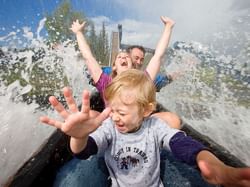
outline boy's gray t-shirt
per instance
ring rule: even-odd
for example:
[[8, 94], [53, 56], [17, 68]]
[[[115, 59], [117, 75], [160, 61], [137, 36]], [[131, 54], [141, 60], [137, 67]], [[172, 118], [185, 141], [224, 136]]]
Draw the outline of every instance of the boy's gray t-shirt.
[[124, 134], [117, 131], [111, 119], [107, 119], [97, 130], [90, 135], [95, 140], [100, 154], [104, 153], [105, 161], [109, 171], [112, 182], [112, 186], [117, 186], [126, 187], [130, 186], [143, 187], [154, 187], [163, 186], [163, 185], [160, 179], [160, 153], [161, 149], [165, 149], [169, 150], [169, 141], [179, 130], [170, 128], [166, 123], [159, 119], [154, 117], [149, 117], [143, 121], [141, 128], [137, 131], [133, 133], [128, 133]]

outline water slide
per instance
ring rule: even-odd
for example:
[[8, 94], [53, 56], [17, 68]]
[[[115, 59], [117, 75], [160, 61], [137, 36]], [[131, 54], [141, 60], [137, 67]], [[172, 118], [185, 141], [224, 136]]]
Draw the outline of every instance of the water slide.
[[[249, 123], [250, 118], [249, 101], [250, 68], [249, 55], [249, 8], [247, 0], [240, 1], [232, 0], [222, 3], [212, 0], [201, 5], [198, 1], [192, 0], [192, 2], [179, 2], [162, 1], [161, 6], [155, 7], [158, 13], [137, 10], [134, 16], [109, 15], [105, 18], [88, 11], [88, 16], [98, 24], [99, 18], [103, 18], [109, 29], [116, 31], [117, 24], [121, 24], [124, 28], [122, 42], [125, 46], [129, 44], [142, 44], [150, 49], [154, 47], [154, 41], [157, 41], [157, 34], [163, 27], [157, 22], [160, 15], [167, 15], [175, 19], [177, 23], [171, 40], [171, 44], [168, 52], [169, 56], [166, 60], [162, 70], [170, 73], [180, 69], [185, 69], [185, 75], [164, 88], [157, 95], [157, 100], [164, 107], [179, 114], [185, 123], [183, 130], [209, 147], [225, 162], [234, 166], [241, 166], [250, 165], [250, 134]], [[38, 119], [42, 115], [55, 116], [54, 112], [46, 105], [48, 96], [52, 94], [60, 97], [60, 90], [64, 84], [62, 77], [67, 77], [67, 85], [71, 86], [79, 103], [82, 89], [94, 90], [83, 75], [84, 66], [73, 45], [67, 41], [60, 46], [56, 46], [53, 50], [47, 46], [44, 12], [51, 12], [50, 8], [59, 6], [45, 0], [34, 2], [25, 0], [22, 4], [6, 1], [2, 2], [0, 14], [1, 21], [0, 26], [0, 109], [1, 118], [0, 133], [0, 165], [1, 171], [0, 186], [50, 186], [54, 183], [59, 184], [60, 178], [67, 169], [78, 166], [75, 160], [71, 158], [66, 148], [67, 137], [54, 129], [41, 124]], [[165, 160], [165, 163], [171, 171], [173, 170], [181, 183], [172, 185], [187, 186], [199, 181], [200, 186], [205, 186], [197, 170], [183, 165], [166, 153], [169, 160]], [[74, 1], [73, 8], [86, 7], [90, 10], [102, 10], [112, 8], [112, 3], [121, 6], [115, 2], [110, 2], [102, 5], [101, 9], [92, 5], [80, 6], [83, 1]], [[141, 2], [132, 2], [138, 5], [127, 8], [124, 4], [118, 9], [132, 13], [133, 7], [143, 7], [147, 11], [149, 6], [156, 6], [149, 1]], [[174, 183], [173, 176], [168, 176], [170, 184]], [[39, 79], [39, 86], [33, 83]], [[37, 90], [41, 90], [43, 94], [38, 94]], [[192, 13], [185, 11], [192, 8]], [[208, 11], [214, 10], [214, 14]], [[20, 79], [15, 80], [19, 75]], [[99, 23], [98, 28], [102, 28]], [[54, 83], [58, 81], [58, 85]]]
[[[35, 155], [26, 162], [15, 175], [10, 184], [10, 186], [75, 186], [89, 186], [93, 187], [104, 186], [108, 186], [109, 182], [104, 180], [107, 174], [107, 170], [104, 163], [104, 160], [97, 157], [92, 158], [88, 160], [80, 160], [73, 158], [68, 149], [69, 138], [59, 131], [55, 131], [48, 140]], [[190, 187], [195, 186], [210, 187], [214, 186], [205, 182], [202, 178], [197, 168], [183, 163], [174, 158], [171, 153], [166, 151], [161, 154], [161, 177], [166, 186], [183, 186]], [[201, 142], [209, 148], [222, 160], [226, 163], [236, 167], [242, 167], [246, 165], [224, 148], [209, 138], [201, 134], [189, 125], [184, 123], [182, 128], [188, 135]], [[103, 104], [98, 93], [94, 92], [91, 99], [91, 107], [96, 110], [102, 110]], [[158, 104], [157, 111], [167, 111], [162, 105]]]

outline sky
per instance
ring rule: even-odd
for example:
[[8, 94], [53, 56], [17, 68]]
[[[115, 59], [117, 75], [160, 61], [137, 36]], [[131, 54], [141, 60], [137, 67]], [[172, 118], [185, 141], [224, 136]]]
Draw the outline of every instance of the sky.
[[[160, 16], [163, 15], [170, 17], [176, 22], [172, 35], [171, 42], [178, 41], [198, 41], [206, 43], [216, 42], [218, 38], [227, 40], [231, 39], [232, 31], [235, 38], [240, 35], [249, 38], [250, 22], [250, 1], [248, 0], [169, 0], [136, 0], [71, 0], [72, 5], [74, 10], [83, 11], [85, 15], [95, 22], [97, 30], [100, 28], [102, 22], [104, 21], [108, 32], [117, 31], [117, 25], [122, 23], [123, 31], [122, 43], [131, 44], [140, 44], [146, 47], [155, 48], [157, 42], [163, 29], [163, 25], [160, 20]], [[0, 39], [3, 38], [11, 32], [22, 32], [24, 28], [30, 28], [34, 35], [39, 24], [39, 21], [43, 19], [46, 13], [51, 13], [61, 2], [61, 0], [0, 0]]]

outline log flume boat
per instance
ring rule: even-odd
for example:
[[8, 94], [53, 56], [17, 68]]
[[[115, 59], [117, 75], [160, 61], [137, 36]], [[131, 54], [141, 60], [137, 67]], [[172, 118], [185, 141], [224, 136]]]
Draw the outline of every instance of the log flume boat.
[[[64, 134], [58, 130], [56, 130], [47, 141], [40, 148], [16, 173], [9, 181], [5, 186], [12, 187], [48, 187], [53, 186], [57, 174], [60, 168], [73, 159], [68, 150], [68, 145], [69, 137]], [[247, 166], [237, 158], [235, 156], [231, 155], [229, 151], [219, 145], [208, 137], [201, 134], [193, 128], [188, 124], [184, 123], [182, 130], [186, 132], [188, 135], [201, 142], [208, 147], [222, 160], [226, 163], [232, 166], [239, 167]], [[166, 159], [169, 166], [166, 167], [171, 167], [178, 171], [178, 175], [181, 175], [188, 180], [191, 186], [202, 186], [200, 187], [212, 186], [205, 183], [200, 175], [198, 170], [194, 168], [190, 169], [192, 167], [175, 160], [170, 154], [166, 154], [164, 159]], [[91, 108], [100, 111], [104, 108], [103, 104], [98, 94], [94, 93], [91, 98]], [[162, 105], [158, 104], [157, 109], [159, 111], [167, 111]], [[172, 173], [172, 180], [176, 179], [176, 175], [172, 169], [170, 173]], [[168, 186], [185, 186], [181, 184], [171, 184], [171, 180]], [[88, 187], [88, 182], [84, 186]]]

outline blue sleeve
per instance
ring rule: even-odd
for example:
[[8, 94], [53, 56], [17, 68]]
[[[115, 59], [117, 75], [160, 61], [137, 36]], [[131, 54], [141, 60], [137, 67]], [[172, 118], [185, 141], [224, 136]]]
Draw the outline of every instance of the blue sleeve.
[[193, 139], [189, 136], [186, 136], [184, 132], [178, 132], [170, 139], [170, 143], [169, 144], [172, 152], [175, 157], [176, 158], [190, 165], [195, 165], [197, 164], [196, 159], [198, 153], [203, 150], [209, 150], [203, 144]]
[[161, 88], [165, 87], [166, 85], [172, 82], [172, 81], [171, 77], [165, 74], [164, 75], [162, 74], [157, 74], [156, 78], [155, 79], [154, 83], [156, 87], [156, 91], [159, 92]]
[[106, 74], [110, 75], [112, 72], [112, 68], [108, 66], [104, 66], [106, 67], [102, 67], [103, 72]]
[[87, 144], [84, 150], [83, 149], [80, 153], [74, 154], [73, 152], [73, 156], [74, 156], [79, 159], [85, 160], [89, 158], [92, 155], [97, 154], [98, 150], [97, 145], [94, 139], [90, 136], [89, 137], [87, 143]]

